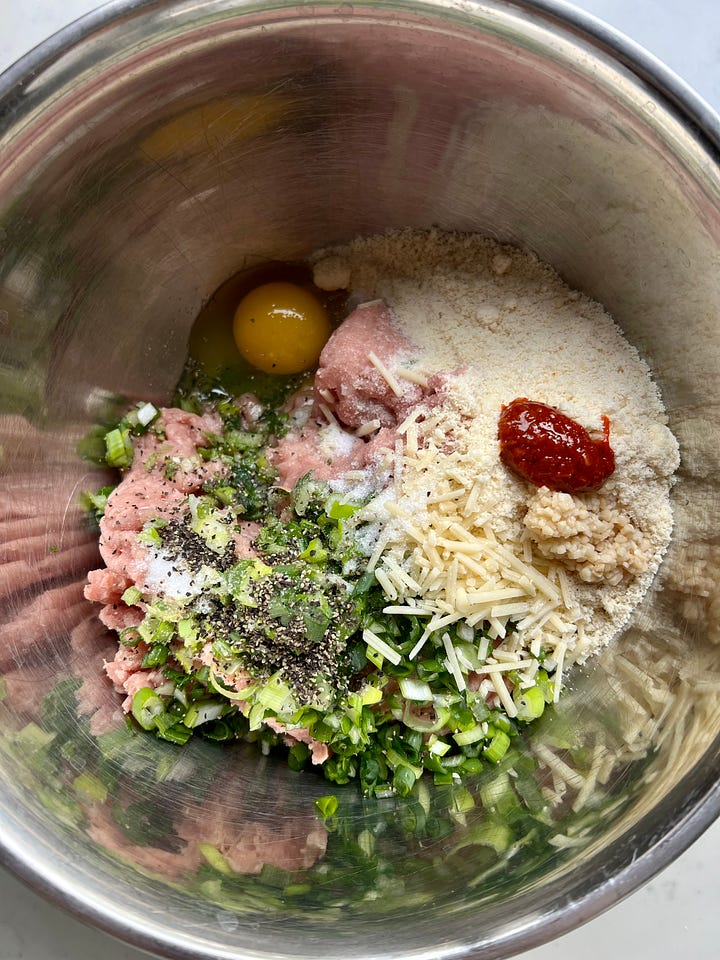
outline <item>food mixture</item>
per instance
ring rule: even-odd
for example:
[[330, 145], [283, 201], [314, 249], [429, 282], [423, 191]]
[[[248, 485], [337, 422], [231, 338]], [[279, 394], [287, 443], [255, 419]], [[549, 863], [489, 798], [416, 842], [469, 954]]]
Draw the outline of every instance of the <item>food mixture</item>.
[[[648, 589], [669, 541], [672, 523], [669, 494], [679, 454], [648, 368], [601, 307], [572, 290], [535, 257], [471, 235], [404, 231], [357, 241], [312, 257], [314, 285], [273, 284], [239, 305], [234, 336], [241, 354], [279, 384], [272, 401], [250, 392], [235, 395], [199, 376], [172, 408], [139, 402], [105, 437], [107, 465], [122, 470], [119, 484], [93, 495], [105, 568], [91, 572], [85, 596], [103, 605], [100, 620], [119, 635], [118, 652], [105, 670], [135, 724], [177, 744], [197, 734], [219, 741], [243, 738], [286, 747], [290, 766], [319, 765], [332, 782], [358, 780], [367, 794], [409, 793], [424, 771], [446, 784], [501, 760], [518, 732], [560, 697], [572, 668], [606, 645], [621, 630]], [[321, 304], [326, 291], [346, 291], [346, 318], [333, 328]], [[257, 321], [269, 295], [285, 298], [283, 327]]]

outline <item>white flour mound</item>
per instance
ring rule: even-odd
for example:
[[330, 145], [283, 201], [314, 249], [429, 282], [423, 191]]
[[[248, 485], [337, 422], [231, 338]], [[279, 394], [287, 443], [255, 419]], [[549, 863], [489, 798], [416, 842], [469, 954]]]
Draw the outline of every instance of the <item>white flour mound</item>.
[[[496, 601], [493, 631], [496, 655], [551, 654], [561, 669], [594, 653], [620, 630], [648, 588], [670, 540], [672, 524], [669, 492], [679, 460], [677, 443], [667, 427], [661, 397], [648, 368], [601, 306], [567, 287], [552, 270], [530, 255], [472, 235], [407, 230], [359, 240], [331, 252], [335, 268], [348, 276], [355, 301], [382, 299], [391, 307], [398, 325], [419, 350], [414, 370], [427, 375], [451, 371], [446, 402], [400, 428], [404, 446], [394, 452], [395, 482], [361, 517], [376, 524], [373, 562], [392, 603], [424, 606], [437, 624], [449, 609], [471, 625], [490, 610], [467, 599], [492, 588], [512, 601]], [[593, 433], [602, 433], [602, 416], [608, 416], [616, 469], [598, 493], [571, 495], [539, 490], [514, 476], [499, 462], [498, 419], [502, 406], [522, 397], [554, 406]], [[546, 582], [528, 580], [528, 565]], [[509, 620], [524, 627], [505, 634]]]

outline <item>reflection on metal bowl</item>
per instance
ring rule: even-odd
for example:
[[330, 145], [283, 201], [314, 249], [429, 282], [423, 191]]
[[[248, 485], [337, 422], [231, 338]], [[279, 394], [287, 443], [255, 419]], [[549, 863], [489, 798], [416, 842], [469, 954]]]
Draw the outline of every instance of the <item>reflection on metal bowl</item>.
[[[300, 5], [169, 0], [166, 4], [122, 3], [86, 18], [24, 59], [0, 80], [0, 530], [0, 669], [3, 675], [0, 811], [5, 861], [39, 890], [96, 925], [145, 948], [173, 957], [504, 956], [549, 938], [592, 916], [648, 878], [686, 847], [718, 813], [718, 587], [720, 382], [718, 122], [672, 77], [596, 25], [564, 18], [552, 3], [396, 2]], [[570, 693], [524, 740], [511, 765], [479, 774], [468, 790], [429, 786], [414, 797], [364, 801], [352, 786], [338, 789], [338, 812], [319, 820], [312, 801], [328, 792], [325, 782], [245, 745], [228, 749], [197, 741], [182, 749], [127, 732], [115, 693], [102, 681], [102, 660], [115, 647], [81, 592], [87, 570], [96, 565], [96, 545], [76, 504], [78, 491], [101, 484], [101, 477], [76, 454], [77, 442], [118, 396], [166, 401], [182, 368], [192, 321], [214, 290], [243, 267], [301, 259], [317, 247], [398, 226], [434, 226], [481, 233], [534, 251], [574, 286], [603, 302], [654, 369], [684, 458], [673, 496], [676, 524], [671, 547], [652, 592], [621, 639], [574, 680]]]

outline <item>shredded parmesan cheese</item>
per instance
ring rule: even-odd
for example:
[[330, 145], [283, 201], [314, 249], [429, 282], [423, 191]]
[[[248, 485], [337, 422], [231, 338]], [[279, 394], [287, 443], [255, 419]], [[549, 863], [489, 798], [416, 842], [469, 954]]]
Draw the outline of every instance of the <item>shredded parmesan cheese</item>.
[[380, 420], [374, 419], [364, 423], [356, 430], [355, 435], [360, 438], [370, 435], [380, 429], [382, 425]]
[[423, 387], [428, 387], [428, 378], [426, 375], [419, 371], [402, 367], [399, 367], [396, 372], [398, 378], [405, 380]]
[[374, 352], [368, 352], [368, 359], [386, 382], [391, 391], [398, 397], [402, 397], [402, 389], [396, 379]]

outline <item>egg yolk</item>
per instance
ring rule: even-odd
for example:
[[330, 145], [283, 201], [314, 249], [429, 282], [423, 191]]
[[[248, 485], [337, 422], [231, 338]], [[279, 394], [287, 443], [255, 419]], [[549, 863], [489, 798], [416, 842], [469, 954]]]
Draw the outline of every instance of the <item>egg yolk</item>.
[[316, 366], [321, 352], [331, 333], [330, 322], [325, 308], [312, 293], [295, 284], [287, 282], [272, 282], [255, 288], [242, 299], [235, 312], [233, 330], [235, 341], [243, 358], [253, 366], [267, 373], [290, 374], [306, 371]]

